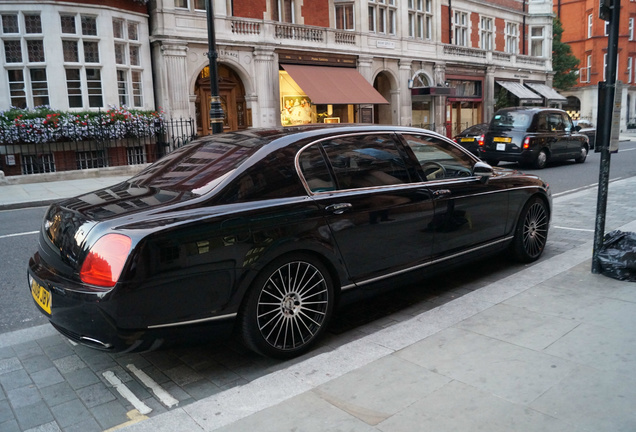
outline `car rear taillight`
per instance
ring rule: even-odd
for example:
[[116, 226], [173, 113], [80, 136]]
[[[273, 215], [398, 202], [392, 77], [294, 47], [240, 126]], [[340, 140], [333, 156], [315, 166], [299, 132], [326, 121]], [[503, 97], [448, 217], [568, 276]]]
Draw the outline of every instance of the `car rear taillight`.
[[530, 137], [525, 137], [522, 145], [523, 149], [528, 149], [530, 146]]
[[484, 135], [482, 135], [478, 137], [477, 142], [478, 140], [478, 145], [479, 147], [483, 147], [484, 145]]
[[131, 249], [132, 240], [128, 237], [120, 234], [107, 234], [99, 239], [90, 250], [83, 263], [80, 273], [80, 277], [83, 282], [92, 285], [108, 288], [115, 286]]

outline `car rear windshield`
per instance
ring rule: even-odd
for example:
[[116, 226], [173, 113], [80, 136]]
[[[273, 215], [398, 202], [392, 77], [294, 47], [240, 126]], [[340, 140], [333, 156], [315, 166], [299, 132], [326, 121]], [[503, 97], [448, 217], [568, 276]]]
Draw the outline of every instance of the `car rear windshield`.
[[490, 129], [527, 129], [531, 122], [532, 118], [532, 114], [522, 111], [508, 111], [504, 112], [499, 112], [495, 114], [490, 124]]
[[211, 190], [216, 186], [228, 175], [236, 169], [265, 143], [269, 141], [260, 137], [237, 137], [237, 135], [225, 135], [193, 142], [172, 152], [129, 180], [132, 184], [166, 190], [189, 192], [195, 195], [201, 195]]

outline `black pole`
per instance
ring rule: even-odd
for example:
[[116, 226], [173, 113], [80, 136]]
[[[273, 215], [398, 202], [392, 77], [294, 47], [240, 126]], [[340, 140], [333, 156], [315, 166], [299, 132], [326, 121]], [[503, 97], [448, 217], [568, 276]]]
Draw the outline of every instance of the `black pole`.
[[598, 254], [603, 244], [605, 225], [609, 183], [610, 165], [611, 160], [610, 147], [616, 85], [617, 65], [618, 42], [620, 11], [620, 0], [613, 0], [609, 2], [601, 2], [601, 18], [609, 21], [609, 30], [606, 75], [605, 82], [599, 82], [599, 107], [597, 119], [597, 137], [596, 144], [600, 146], [601, 159], [600, 163], [597, 205], [592, 264], [592, 273], [598, 274], [602, 271]]
[[214, 23], [213, 0], [206, 0], [208, 32], [208, 52], [207, 54], [209, 61], [210, 91], [211, 95], [210, 104], [210, 109], [209, 114], [212, 134], [217, 134], [223, 132], [223, 128], [224, 114], [219, 95], [217, 60], [218, 55], [216, 49], [215, 30]]

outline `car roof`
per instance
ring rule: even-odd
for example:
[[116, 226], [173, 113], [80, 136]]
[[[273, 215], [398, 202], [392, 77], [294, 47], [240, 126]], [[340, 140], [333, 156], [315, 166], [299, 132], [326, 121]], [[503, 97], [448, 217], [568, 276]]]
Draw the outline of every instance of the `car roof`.
[[566, 113], [566, 111], [557, 108], [541, 107], [509, 107], [505, 108], [500, 108], [497, 112], [522, 111], [534, 114], [538, 112], [555, 112]]

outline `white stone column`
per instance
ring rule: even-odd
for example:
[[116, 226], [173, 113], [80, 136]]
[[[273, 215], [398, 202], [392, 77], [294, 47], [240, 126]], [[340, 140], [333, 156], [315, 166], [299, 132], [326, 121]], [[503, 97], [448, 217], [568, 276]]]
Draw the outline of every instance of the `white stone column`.
[[252, 116], [253, 127], [269, 127], [280, 125], [280, 105], [279, 101], [280, 97], [278, 67], [275, 53], [273, 48], [265, 47], [254, 49], [254, 63], [255, 73], [254, 77], [256, 96], [251, 98]]
[[160, 51], [163, 59], [162, 77], [160, 78], [161, 86], [166, 97], [165, 100], [168, 105], [163, 108], [173, 118], [183, 117], [185, 118], [190, 116], [190, 109], [189, 96], [192, 90], [188, 88], [188, 71], [186, 61], [186, 56], [188, 48], [186, 44], [177, 42], [168, 41], [162, 42]]
[[494, 113], [495, 97], [495, 75], [496, 69], [493, 65], [486, 68], [486, 75], [484, 84], [483, 95], [483, 118], [484, 122], [489, 122], [492, 117]]
[[[434, 115], [435, 131], [444, 135], [446, 135], [446, 96], [436, 96], [433, 98], [434, 102], [435, 111]], [[434, 67], [434, 73], [435, 85], [444, 85], [445, 81], [445, 77], [446, 67], [445, 63], [436, 63]]]
[[412, 113], [411, 92], [408, 87], [408, 83], [411, 78], [411, 71], [412, 61], [401, 59], [399, 62], [398, 89], [400, 93], [400, 105], [399, 110], [400, 112], [398, 125], [409, 126], [412, 124]]

